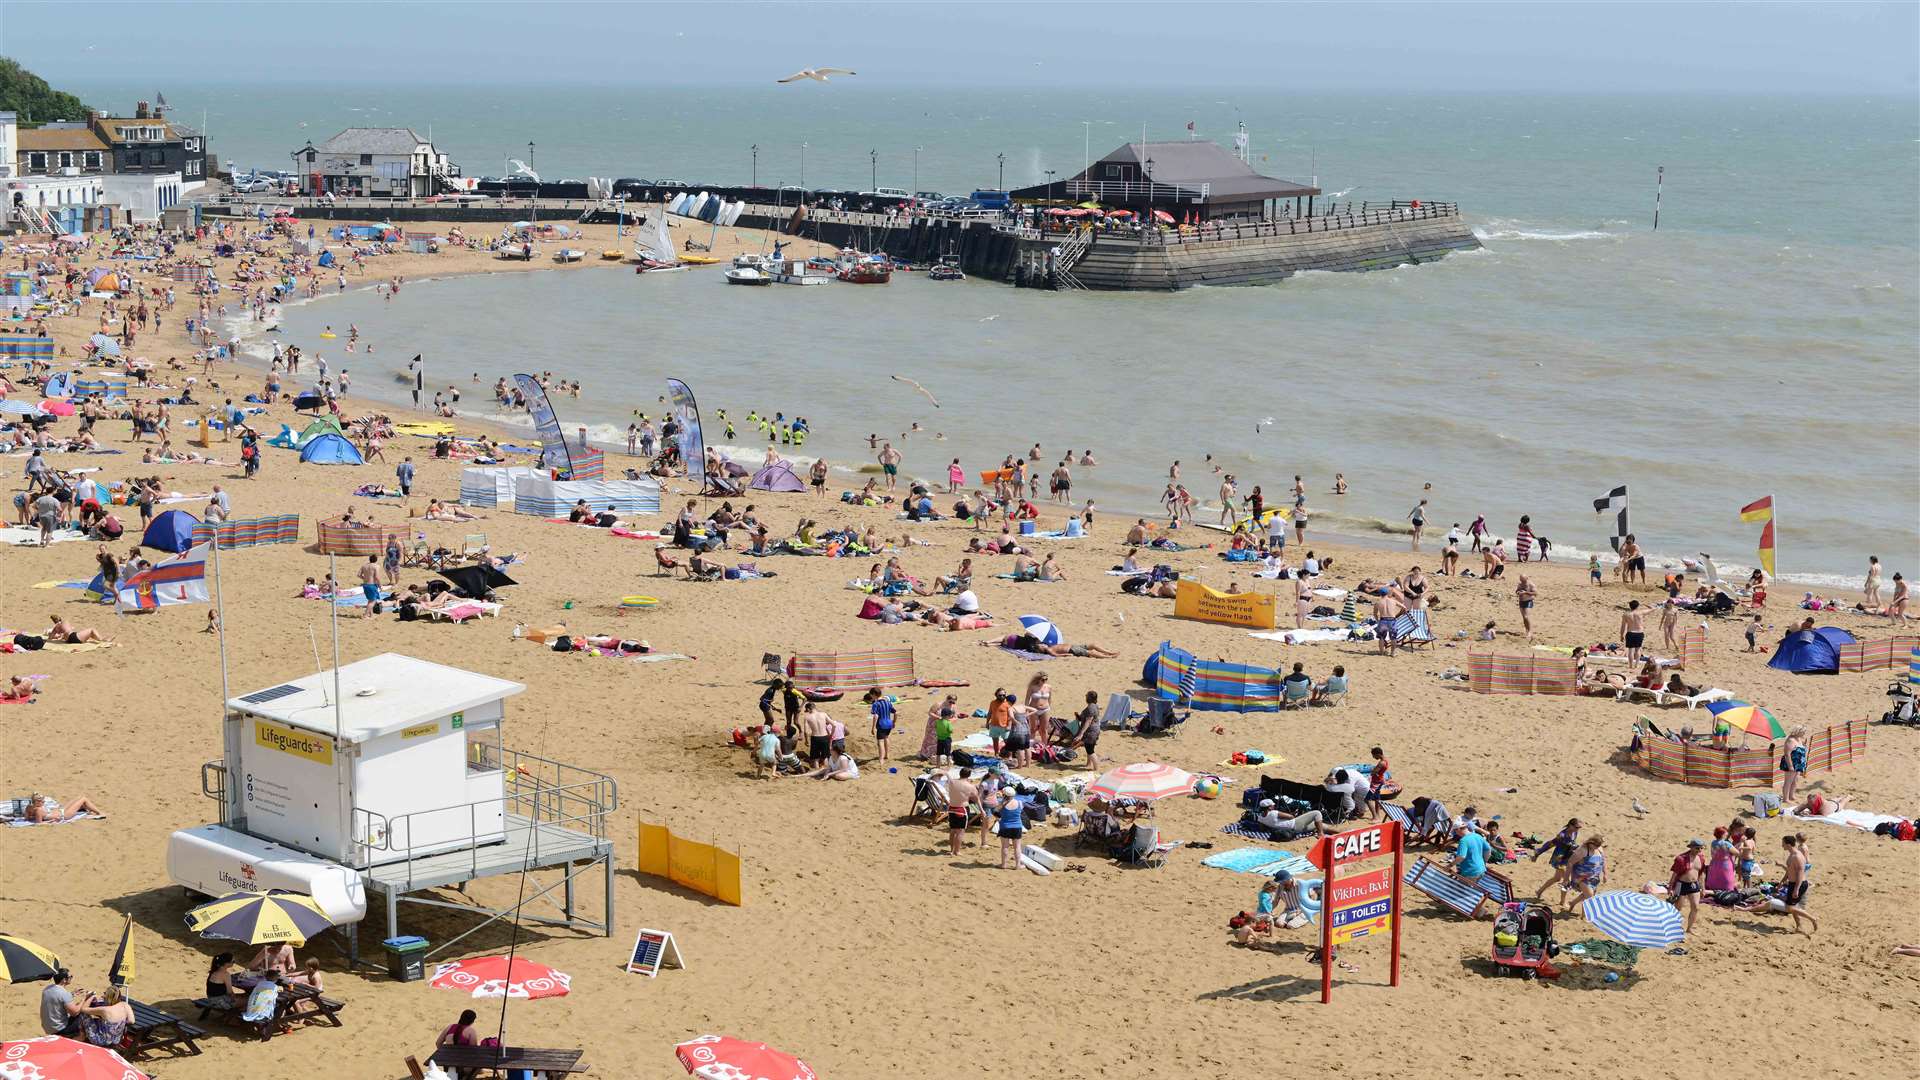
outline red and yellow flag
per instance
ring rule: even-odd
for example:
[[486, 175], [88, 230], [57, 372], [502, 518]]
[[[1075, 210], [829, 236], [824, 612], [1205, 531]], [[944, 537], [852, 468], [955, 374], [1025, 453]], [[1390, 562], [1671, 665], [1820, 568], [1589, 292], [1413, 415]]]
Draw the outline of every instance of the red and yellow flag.
[[1764, 522], [1759, 541], [1758, 554], [1761, 566], [1768, 576], [1775, 576], [1774, 497], [1770, 495], [1743, 506], [1739, 512], [1742, 522]]

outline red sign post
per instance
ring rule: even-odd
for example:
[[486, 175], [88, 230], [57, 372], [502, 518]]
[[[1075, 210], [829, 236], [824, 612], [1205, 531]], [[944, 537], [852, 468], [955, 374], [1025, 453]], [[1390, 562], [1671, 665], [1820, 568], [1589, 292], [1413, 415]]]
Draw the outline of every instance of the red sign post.
[[[1319, 839], [1308, 854], [1310, 861], [1327, 872], [1322, 888], [1321, 1003], [1330, 1003], [1334, 947], [1354, 939], [1391, 932], [1391, 986], [1399, 985], [1403, 832], [1397, 822], [1387, 821]], [[1341, 870], [1388, 855], [1392, 857], [1391, 865]]]

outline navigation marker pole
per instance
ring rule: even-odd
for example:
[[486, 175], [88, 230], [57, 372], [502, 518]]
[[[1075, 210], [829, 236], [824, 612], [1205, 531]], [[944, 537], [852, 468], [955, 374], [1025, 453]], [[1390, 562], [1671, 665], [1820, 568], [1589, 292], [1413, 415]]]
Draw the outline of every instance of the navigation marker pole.
[[1656, 189], [1656, 203], [1653, 218], [1653, 230], [1658, 231], [1664, 175], [1664, 166], [1657, 166]]

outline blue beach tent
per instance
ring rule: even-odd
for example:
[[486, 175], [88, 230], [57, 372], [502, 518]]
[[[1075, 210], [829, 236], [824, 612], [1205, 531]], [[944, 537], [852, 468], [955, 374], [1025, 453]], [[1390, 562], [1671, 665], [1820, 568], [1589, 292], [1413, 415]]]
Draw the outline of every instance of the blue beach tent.
[[182, 553], [192, 547], [193, 528], [199, 521], [185, 510], [167, 510], [156, 516], [147, 527], [141, 540], [143, 547], [174, 553]]
[[364, 463], [360, 453], [346, 438], [336, 434], [324, 433], [305, 441], [300, 453], [300, 461], [321, 464], [340, 464], [359, 465]]
[[1781, 639], [1768, 663], [1768, 667], [1795, 673], [1816, 673], [1833, 674], [1839, 671], [1839, 647], [1857, 640], [1848, 632], [1836, 627], [1822, 627], [1811, 630], [1798, 630], [1790, 632]]

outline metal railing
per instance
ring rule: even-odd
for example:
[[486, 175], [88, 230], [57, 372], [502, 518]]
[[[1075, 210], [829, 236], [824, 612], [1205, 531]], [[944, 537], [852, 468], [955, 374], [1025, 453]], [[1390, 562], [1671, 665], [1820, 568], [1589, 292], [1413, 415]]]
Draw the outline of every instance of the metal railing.
[[[531, 866], [545, 861], [541, 845], [561, 841], [570, 849], [578, 846], [578, 839], [549, 837], [544, 830], [563, 829], [602, 841], [608, 840], [608, 819], [618, 805], [617, 783], [611, 777], [527, 753], [474, 743], [469, 747], [469, 770], [502, 772], [506, 792], [498, 797], [390, 816], [360, 807], [353, 808], [351, 827], [356, 866], [405, 864], [407, 887], [413, 887], [413, 868], [420, 860], [465, 851], [469, 873], [477, 873], [481, 863], [482, 842], [510, 832], [517, 817], [530, 832], [524, 856]], [[433, 825], [427, 835], [438, 837], [417, 845], [413, 843], [417, 825]], [[449, 817], [456, 826], [465, 815], [465, 834], [447, 828]], [[399, 854], [399, 860], [381, 860], [376, 853]]]
[[1113, 181], [1076, 179], [1063, 183], [1069, 196], [1089, 196], [1101, 202], [1121, 203], [1167, 201], [1205, 203], [1210, 196], [1210, 183], [1204, 183], [1196, 187], [1159, 183], [1151, 181]]

